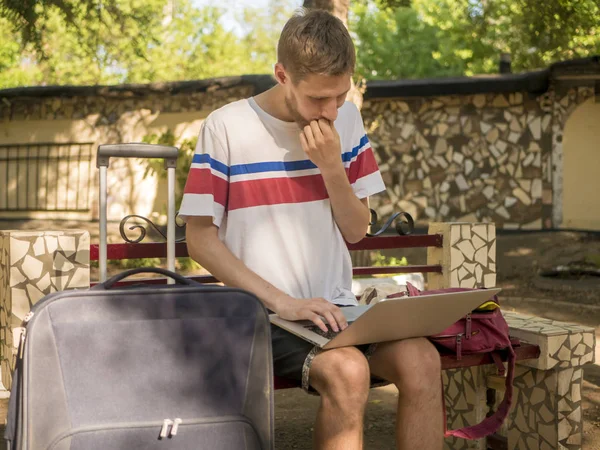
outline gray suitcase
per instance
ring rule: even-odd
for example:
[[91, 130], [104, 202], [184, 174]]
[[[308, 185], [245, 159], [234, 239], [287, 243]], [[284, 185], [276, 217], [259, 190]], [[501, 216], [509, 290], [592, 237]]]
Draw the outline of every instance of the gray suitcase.
[[[110, 449], [179, 450], [200, 449], [223, 450], [273, 450], [273, 377], [269, 321], [266, 309], [254, 295], [238, 289], [201, 285], [164, 269], [150, 268], [126, 271], [86, 291], [65, 291], [48, 295], [34, 306], [25, 323], [26, 331], [18, 352], [5, 435], [9, 449], [16, 450], [98, 450]], [[150, 285], [127, 288], [115, 286], [123, 278], [144, 271], [163, 273], [177, 283], [173, 285]]]

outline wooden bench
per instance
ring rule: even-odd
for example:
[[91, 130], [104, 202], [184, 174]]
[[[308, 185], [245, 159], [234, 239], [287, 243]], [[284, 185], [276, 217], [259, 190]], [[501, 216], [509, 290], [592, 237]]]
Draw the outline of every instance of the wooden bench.
[[[528, 316], [504, 310], [512, 335], [521, 340], [522, 345], [516, 349], [518, 361], [514, 382], [513, 411], [498, 435], [474, 443], [452, 438], [446, 441], [446, 447], [454, 449], [497, 448], [548, 450], [562, 448], [581, 449], [582, 433], [581, 394], [582, 366], [593, 361], [595, 340], [594, 329]], [[98, 246], [90, 245], [89, 232], [78, 230], [59, 231], [0, 231], [0, 258], [4, 263], [4, 276], [0, 276], [2, 359], [2, 383], [9, 389], [18, 326], [30, 307], [45, 294], [58, 290], [90, 287], [90, 261], [98, 260]], [[413, 272], [428, 273], [428, 288], [496, 286], [495, 229], [492, 224], [464, 223], [438, 223], [430, 226], [428, 235], [372, 237], [350, 246], [350, 250], [367, 250], [421, 247], [427, 247], [427, 264], [422, 266], [394, 267], [356, 267], [354, 275], [391, 274]], [[457, 361], [451, 354], [442, 356], [445, 393], [449, 427], [454, 428], [480, 422], [502, 395], [503, 380], [495, 376], [496, 368], [490, 363], [489, 355], [472, 355]], [[135, 258], [166, 257], [166, 244], [110, 244], [107, 257], [114, 260]], [[277, 389], [293, 387], [289, 380], [275, 379]], [[178, 243], [176, 256], [187, 256], [186, 244]], [[213, 276], [191, 277], [200, 282], [217, 282]], [[151, 279], [151, 283], [165, 283], [160, 279]]]

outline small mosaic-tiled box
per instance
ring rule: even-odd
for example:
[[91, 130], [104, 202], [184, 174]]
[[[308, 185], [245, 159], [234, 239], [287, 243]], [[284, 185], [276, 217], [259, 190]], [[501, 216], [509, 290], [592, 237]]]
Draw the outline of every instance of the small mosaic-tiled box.
[[429, 234], [441, 234], [443, 238], [443, 248], [429, 247], [427, 255], [428, 264], [438, 264], [442, 266], [442, 273], [433, 273], [428, 275], [428, 289], [435, 289], [453, 287], [473, 288], [478, 287], [496, 287], [496, 229], [494, 224], [478, 223], [432, 223], [429, 227]]
[[14, 356], [20, 335], [22, 321], [33, 305], [47, 294], [67, 289], [88, 288], [90, 280], [90, 239], [88, 231], [78, 230], [37, 232], [39, 231], [15, 231], [5, 230], [0, 232], [0, 336], [1, 380], [5, 389], [10, 389], [12, 372], [14, 368]]

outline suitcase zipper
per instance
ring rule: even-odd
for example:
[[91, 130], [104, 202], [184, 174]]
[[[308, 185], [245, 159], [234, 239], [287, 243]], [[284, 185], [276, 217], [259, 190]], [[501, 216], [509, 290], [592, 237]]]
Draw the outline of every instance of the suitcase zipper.
[[172, 425], [170, 433], [170, 437], [176, 436], [178, 429], [179, 425], [182, 423], [182, 419], [178, 418], [175, 418]]
[[161, 437], [159, 438], [166, 438], [168, 433], [168, 430], [169, 426], [173, 425], [173, 421], [169, 419], [164, 419], [159, 436]]
[[[160, 438], [173, 437], [177, 435], [179, 425], [183, 422], [181, 418], [175, 418], [174, 420], [168, 419], [164, 419], [159, 436]], [[168, 430], [171, 426], [170, 431]]]
[[24, 349], [26, 337], [26, 333], [27, 329], [25, 328], [24, 328], [21, 334], [19, 348], [18, 357], [19, 359], [23, 359]]
[[[27, 329], [28, 328], [24, 327], [20, 337], [20, 341], [18, 353], [18, 358], [21, 359], [23, 358], [25, 344], [26, 338]], [[34, 312], [30, 311], [26, 315], [23, 320], [23, 324], [26, 325], [31, 319], [34, 315]]]

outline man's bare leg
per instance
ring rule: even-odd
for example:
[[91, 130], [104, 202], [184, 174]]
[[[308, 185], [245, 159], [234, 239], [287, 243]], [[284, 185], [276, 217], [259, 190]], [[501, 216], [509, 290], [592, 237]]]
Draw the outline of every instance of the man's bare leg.
[[399, 450], [441, 450], [443, 446], [443, 415], [441, 399], [441, 364], [438, 352], [430, 342], [424, 338], [420, 338], [379, 344], [369, 361], [372, 373], [394, 383], [399, 391], [397, 415], [397, 445]]
[[314, 436], [314, 449], [319, 450], [363, 450], [363, 427], [364, 413], [368, 397], [370, 382], [370, 374], [368, 362], [363, 354], [353, 346], [325, 351], [317, 355], [312, 362], [310, 370], [310, 384], [320, 393], [321, 401], [316, 420]]

